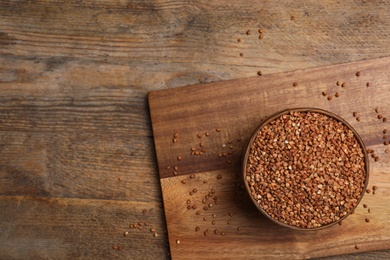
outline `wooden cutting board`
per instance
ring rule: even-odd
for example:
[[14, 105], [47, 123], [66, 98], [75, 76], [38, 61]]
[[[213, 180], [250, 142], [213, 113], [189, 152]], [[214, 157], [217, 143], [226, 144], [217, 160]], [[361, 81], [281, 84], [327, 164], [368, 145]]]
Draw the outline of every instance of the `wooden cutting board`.
[[[335, 255], [390, 248], [390, 153], [385, 152], [390, 146], [385, 146], [384, 141], [390, 141], [390, 58], [383, 58], [373, 60], [227, 81], [151, 92], [148, 97], [152, 122], [172, 258], [176, 259], [271, 258], [303, 258]], [[374, 149], [379, 161], [370, 158], [370, 174], [369, 189], [375, 184], [378, 188], [375, 193], [367, 193], [353, 214], [340, 224], [320, 231], [298, 231], [278, 226], [259, 214], [243, 187], [241, 179], [241, 156], [250, 136], [263, 118], [278, 111], [297, 107], [316, 107], [331, 111], [345, 119], [357, 130], [368, 148]], [[383, 130], [387, 128], [389, 133], [385, 140]], [[353, 116], [353, 112], [357, 112], [360, 122]], [[378, 119], [378, 113], [389, 120]], [[336, 84], [345, 82], [344, 88]], [[333, 96], [330, 101], [326, 96]]]

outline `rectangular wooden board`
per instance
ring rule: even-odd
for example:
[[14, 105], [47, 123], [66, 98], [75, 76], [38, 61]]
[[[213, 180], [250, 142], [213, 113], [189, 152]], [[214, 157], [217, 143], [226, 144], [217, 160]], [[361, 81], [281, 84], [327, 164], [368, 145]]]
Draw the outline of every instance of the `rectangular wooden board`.
[[[383, 129], [390, 129], [390, 57], [378, 59], [283, 73], [157, 91], [149, 93], [149, 103], [162, 190], [172, 259], [253, 258], [300, 258], [318, 257], [390, 248], [390, 153], [386, 153], [385, 140], [390, 141], [390, 135], [384, 139]], [[375, 184], [378, 188], [375, 194], [367, 193], [353, 214], [337, 225], [318, 231], [296, 231], [274, 224], [259, 213], [244, 190], [241, 178], [241, 162], [242, 154], [253, 131], [266, 116], [281, 110], [297, 107], [314, 107], [331, 111], [348, 121], [360, 134], [367, 148], [374, 149], [379, 161], [370, 160], [370, 188]], [[378, 118], [376, 107], [387, 121]], [[337, 85], [337, 81], [346, 83], [344, 87]], [[353, 112], [357, 112], [360, 122], [353, 116]], [[326, 96], [333, 96], [330, 101]], [[355, 75], [359, 70], [360, 76]], [[338, 91], [339, 97], [334, 96]]]

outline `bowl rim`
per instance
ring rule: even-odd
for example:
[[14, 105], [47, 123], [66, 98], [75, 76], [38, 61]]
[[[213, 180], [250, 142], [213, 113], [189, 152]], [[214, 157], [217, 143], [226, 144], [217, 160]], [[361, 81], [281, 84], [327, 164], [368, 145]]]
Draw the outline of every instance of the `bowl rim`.
[[[277, 112], [269, 116], [262, 120], [253, 133], [247, 144], [242, 161], [242, 177], [248, 194], [252, 201], [261, 213], [276, 224], [292, 229], [306, 231], [312, 231], [324, 229], [334, 225], [340, 222], [346, 218], [353, 213], [356, 208], [360, 203], [366, 192], [369, 180], [369, 159], [366, 147], [361, 137], [355, 129], [345, 120], [339, 116], [329, 111], [322, 109], [318, 108], [304, 107], [299, 107], [297, 108], [285, 109]], [[365, 167], [366, 175], [364, 186], [356, 205], [349, 213], [342, 217], [338, 220], [322, 226], [314, 228], [305, 228], [294, 226], [289, 225], [279, 221], [271, 217], [257, 202], [252, 196], [248, 182], [246, 180], [246, 168], [248, 160], [250, 149], [253, 142], [256, 137], [259, 130], [266, 125], [277, 118], [281, 116], [291, 112], [310, 112], [322, 114], [330, 117], [342, 123], [350, 129], [354, 134], [363, 152], [364, 156]]]

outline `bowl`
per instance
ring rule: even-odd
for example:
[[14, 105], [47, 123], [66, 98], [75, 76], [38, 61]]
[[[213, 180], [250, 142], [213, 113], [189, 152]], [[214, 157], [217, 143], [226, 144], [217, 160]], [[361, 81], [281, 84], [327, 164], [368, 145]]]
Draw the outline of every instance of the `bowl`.
[[242, 174], [246, 189], [252, 201], [262, 214], [274, 222], [282, 226], [298, 230], [317, 230], [329, 227], [340, 222], [350, 215], [358, 205], [365, 193], [369, 177], [369, 161], [365, 146], [361, 138], [355, 129], [343, 119], [328, 111], [316, 108], [295, 108], [281, 111], [274, 114], [262, 121], [253, 134], [244, 153], [242, 165]]

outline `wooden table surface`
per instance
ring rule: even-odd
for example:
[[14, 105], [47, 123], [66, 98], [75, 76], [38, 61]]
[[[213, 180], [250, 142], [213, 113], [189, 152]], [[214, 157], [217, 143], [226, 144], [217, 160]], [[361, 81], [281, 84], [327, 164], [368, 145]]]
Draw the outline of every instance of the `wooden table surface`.
[[[104, 259], [117, 257], [127, 259], [164, 259], [170, 256], [147, 98], [148, 91], [254, 76], [260, 71], [267, 74], [381, 57], [390, 56], [390, 2], [375, 0], [317, 1], [204, 1], [156, 1], [26, 0], [24, 1], [0, 1], [0, 259], [66, 259], [75, 258]], [[390, 250], [331, 257], [327, 259], [367, 259], [390, 258]], [[263, 31], [259, 40], [259, 29]]]

